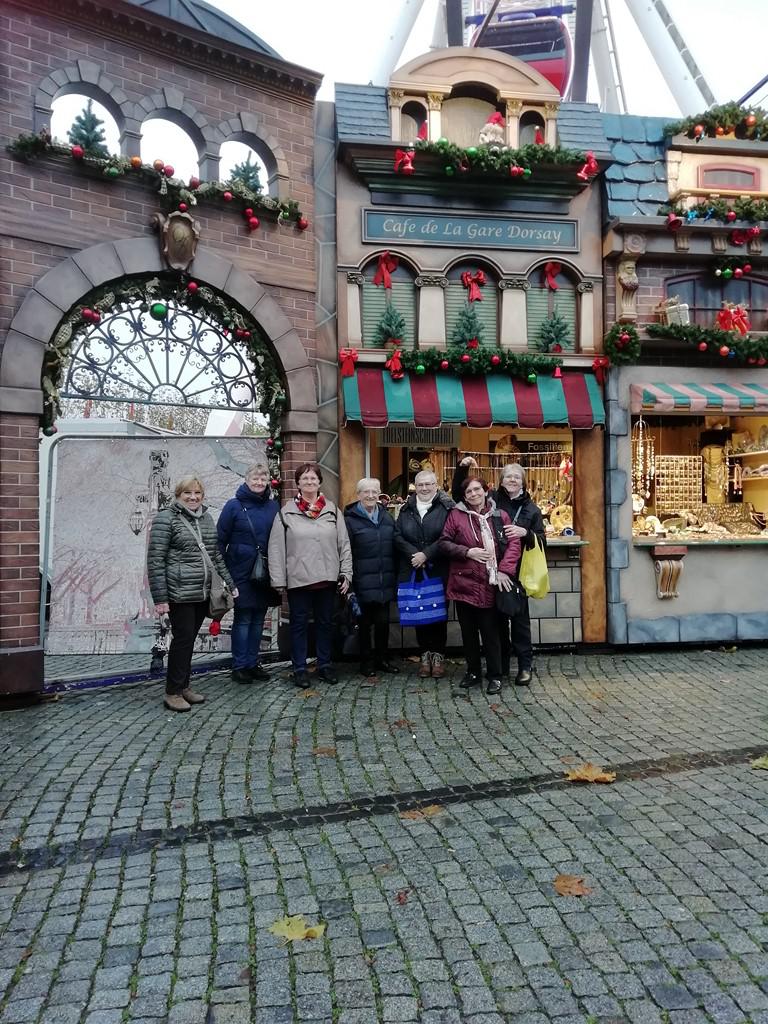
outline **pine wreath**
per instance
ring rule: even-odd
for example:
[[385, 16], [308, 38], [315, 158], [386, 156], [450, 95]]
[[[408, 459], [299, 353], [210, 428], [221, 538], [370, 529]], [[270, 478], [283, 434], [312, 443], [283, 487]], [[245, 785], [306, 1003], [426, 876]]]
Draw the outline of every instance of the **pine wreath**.
[[616, 323], [605, 336], [604, 343], [604, 351], [609, 357], [613, 365], [630, 365], [638, 362], [641, 348], [639, 335], [635, 327], [629, 324]]

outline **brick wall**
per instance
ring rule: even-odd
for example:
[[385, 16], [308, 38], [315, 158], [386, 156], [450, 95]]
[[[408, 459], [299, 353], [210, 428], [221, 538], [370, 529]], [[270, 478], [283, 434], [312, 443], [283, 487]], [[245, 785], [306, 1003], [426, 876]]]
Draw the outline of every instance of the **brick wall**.
[[[689, 273], [697, 274], [706, 273], [706, 266], [700, 262], [682, 260], [663, 260], [649, 256], [640, 256], [637, 262], [636, 270], [639, 282], [637, 293], [637, 304], [638, 324], [658, 321], [654, 309], [665, 296], [665, 280], [676, 277]], [[605, 286], [606, 328], [616, 320], [617, 311], [616, 290], [616, 264], [605, 269]]]
[[0, 413], [0, 648], [34, 646], [39, 641], [39, 596], [40, 592], [38, 522], [38, 425], [29, 417]]

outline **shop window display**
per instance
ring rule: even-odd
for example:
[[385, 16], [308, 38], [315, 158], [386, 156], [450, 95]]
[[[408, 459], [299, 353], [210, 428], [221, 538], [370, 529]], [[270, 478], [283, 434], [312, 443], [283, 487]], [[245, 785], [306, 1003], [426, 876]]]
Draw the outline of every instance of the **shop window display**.
[[750, 277], [731, 278], [725, 283], [712, 274], [686, 275], [666, 280], [666, 294], [670, 297], [678, 297], [680, 303], [688, 305], [690, 322], [702, 327], [711, 328], [715, 325], [717, 315], [723, 307], [723, 301], [746, 307], [750, 318], [752, 332], [768, 331], [768, 279], [756, 276]]

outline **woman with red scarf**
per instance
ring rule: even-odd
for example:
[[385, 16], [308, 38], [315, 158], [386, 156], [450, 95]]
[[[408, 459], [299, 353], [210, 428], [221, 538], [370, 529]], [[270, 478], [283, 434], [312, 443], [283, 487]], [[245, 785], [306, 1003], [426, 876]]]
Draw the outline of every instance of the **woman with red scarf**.
[[307, 646], [310, 613], [315, 623], [318, 678], [333, 685], [338, 681], [331, 665], [332, 621], [336, 589], [346, 595], [352, 578], [352, 555], [344, 517], [333, 503], [320, 492], [322, 473], [318, 465], [306, 462], [295, 471], [295, 479], [298, 489], [296, 497], [285, 504], [273, 524], [268, 545], [268, 560], [272, 588], [281, 591], [287, 589], [290, 615], [289, 630], [294, 685], [305, 688], [310, 685], [307, 669]]

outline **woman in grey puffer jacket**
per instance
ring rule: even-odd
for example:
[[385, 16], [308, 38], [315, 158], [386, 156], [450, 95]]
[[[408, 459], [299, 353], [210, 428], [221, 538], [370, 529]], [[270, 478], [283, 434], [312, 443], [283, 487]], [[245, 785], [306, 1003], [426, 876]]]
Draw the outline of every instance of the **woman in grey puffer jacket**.
[[203, 505], [204, 486], [195, 476], [179, 480], [175, 489], [175, 501], [157, 514], [152, 525], [147, 558], [148, 580], [157, 615], [169, 614], [172, 638], [168, 655], [165, 706], [171, 710], [180, 712], [189, 711], [192, 704], [202, 703], [206, 698], [189, 687], [192, 655], [195, 639], [207, 614], [212, 578], [209, 560], [204, 557], [199, 545], [203, 545], [210, 560], [231, 589], [234, 597], [238, 593], [219, 549], [216, 528], [212, 518]]

